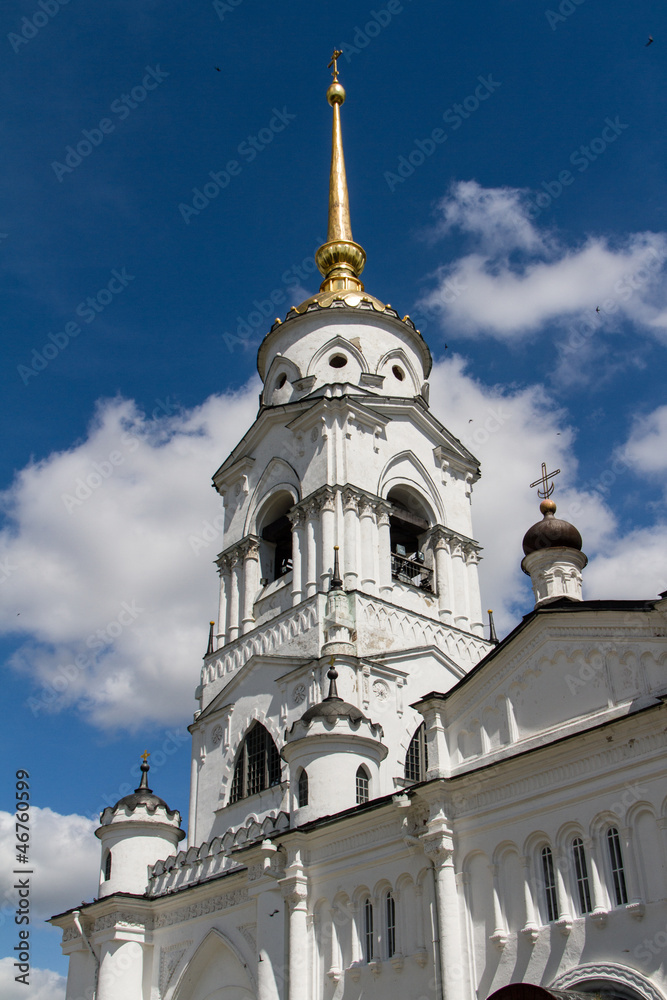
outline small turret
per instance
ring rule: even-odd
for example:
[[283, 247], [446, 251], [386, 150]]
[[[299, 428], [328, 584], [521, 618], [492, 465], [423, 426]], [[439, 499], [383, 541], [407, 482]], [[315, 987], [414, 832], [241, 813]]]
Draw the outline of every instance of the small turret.
[[328, 673], [329, 689], [327, 697], [321, 702], [310, 707], [286, 734], [286, 742], [281, 754], [290, 767], [290, 786], [293, 791], [291, 811], [293, 825], [298, 825], [361, 804], [379, 795], [379, 765], [387, 755], [387, 747], [382, 743], [383, 729], [366, 717], [357, 707], [341, 699], [336, 688], [338, 675], [332, 655]]
[[582, 600], [582, 571], [588, 562], [587, 557], [582, 551], [582, 538], [576, 527], [566, 521], [555, 517], [556, 505], [550, 496], [554, 488], [553, 483], [549, 486], [547, 477], [555, 475], [558, 471], [548, 474], [543, 463], [542, 479], [533, 484], [542, 483], [544, 490], [537, 493], [543, 498], [539, 508], [544, 518], [530, 527], [524, 536], [523, 543], [524, 558], [521, 564], [522, 571], [530, 576], [537, 606], [564, 597], [578, 601]]
[[180, 828], [181, 818], [179, 812], [170, 810], [166, 803], [151, 790], [147, 778], [149, 766], [147, 759], [149, 754], [145, 753], [142, 757], [140, 786], [133, 793], [122, 798], [112, 807], [107, 807], [101, 815], [96, 835], [102, 841], [99, 897], [103, 897], [116, 892], [142, 894], [146, 891], [148, 866], [176, 852], [178, 843], [186, 835]]

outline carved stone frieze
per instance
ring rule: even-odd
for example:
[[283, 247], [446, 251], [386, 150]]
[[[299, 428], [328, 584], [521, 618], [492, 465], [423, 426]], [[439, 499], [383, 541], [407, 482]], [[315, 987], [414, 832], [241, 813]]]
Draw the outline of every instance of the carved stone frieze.
[[179, 942], [160, 949], [159, 986], [159, 991], [161, 998], [165, 995], [174, 975], [176, 969], [189, 948], [192, 946], [192, 940]]
[[248, 892], [246, 888], [238, 888], [238, 889], [206, 899], [160, 914], [154, 921], [154, 927], [158, 929], [188, 920], [215, 913], [236, 906], [244, 904], [248, 901]]

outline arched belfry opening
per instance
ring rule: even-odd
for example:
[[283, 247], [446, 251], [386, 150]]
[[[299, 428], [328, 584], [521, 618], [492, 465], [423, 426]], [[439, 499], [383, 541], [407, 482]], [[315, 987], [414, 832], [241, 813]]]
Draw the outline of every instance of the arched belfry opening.
[[257, 523], [257, 533], [260, 538], [260, 560], [261, 578], [265, 585], [280, 579], [292, 570], [292, 530], [287, 514], [294, 504], [294, 498], [287, 490], [281, 490], [272, 496], [262, 510]]
[[430, 563], [430, 554], [426, 549], [426, 535], [432, 524], [432, 516], [426, 505], [417, 492], [406, 486], [395, 486], [390, 491], [387, 498], [391, 505], [390, 519], [391, 573], [394, 580], [414, 586], [429, 593], [433, 592], [433, 569]]

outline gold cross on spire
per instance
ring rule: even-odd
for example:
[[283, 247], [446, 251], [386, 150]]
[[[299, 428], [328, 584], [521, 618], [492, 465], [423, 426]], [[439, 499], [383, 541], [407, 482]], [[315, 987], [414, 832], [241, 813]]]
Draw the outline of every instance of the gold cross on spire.
[[338, 82], [338, 73], [337, 62], [338, 58], [342, 55], [342, 50], [338, 50], [334, 49], [334, 50], [331, 62], [328, 64], [328, 68], [333, 68], [332, 77], [333, 75], [334, 82]]
[[555, 487], [553, 483], [549, 483], [549, 479], [560, 473], [560, 469], [547, 473], [547, 467], [544, 461], [541, 465], [542, 474], [540, 478], [529, 485], [531, 489], [542, 484], [542, 490], [538, 489], [537, 491], [538, 495], [541, 499], [545, 499], [551, 496], [554, 491]]
[[147, 760], [150, 755], [149, 751], [144, 751], [144, 753], [140, 755], [145, 764], [146, 762], [147, 764]]

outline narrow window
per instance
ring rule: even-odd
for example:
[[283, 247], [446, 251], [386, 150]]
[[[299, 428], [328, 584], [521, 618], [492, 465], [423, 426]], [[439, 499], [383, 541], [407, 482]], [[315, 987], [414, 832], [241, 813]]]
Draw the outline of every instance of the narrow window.
[[385, 899], [386, 937], [386, 944], [387, 958], [391, 958], [396, 953], [396, 923], [395, 900], [391, 892], [388, 892]]
[[404, 775], [406, 780], [416, 782], [424, 780], [426, 776], [426, 772], [428, 768], [428, 760], [425, 736], [425, 726], [423, 722], [416, 731], [409, 745], [405, 760]]
[[556, 889], [552, 850], [547, 845], [541, 850], [541, 855], [547, 918], [549, 922], [557, 920], [559, 916]]
[[104, 871], [104, 880], [106, 881], [110, 880], [111, 876], [112, 864], [112, 855], [110, 850], [106, 857]]
[[366, 898], [363, 905], [363, 937], [364, 955], [366, 963], [370, 963], [373, 959], [374, 945], [374, 935], [373, 906], [370, 898]]
[[575, 838], [572, 843], [572, 849], [578, 894], [579, 907], [579, 911], [581, 915], [591, 912], [592, 907], [586, 858], [583, 842], [581, 838]]
[[308, 805], [308, 776], [306, 770], [302, 769], [299, 776], [298, 783], [298, 792], [297, 799], [299, 808]]
[[369, 801], [369, 788], [370, 780], [369, 775], [365, 767], [361, 764], [356, 773], [356, 803], [359, 804], [365, 803]]
[[619, 834], [617, 828], [613, 827], [607, 831], [607, 840], [614, 891], [614, 896], [616, 905], [625, 905], [628, 901], [626, 884]]

